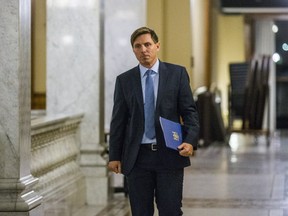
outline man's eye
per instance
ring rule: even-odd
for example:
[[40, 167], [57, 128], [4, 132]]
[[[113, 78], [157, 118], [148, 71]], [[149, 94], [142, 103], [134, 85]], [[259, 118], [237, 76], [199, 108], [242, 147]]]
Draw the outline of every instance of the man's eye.
[[149, 43], [145, 43], [145, 47], [147, 47], [147, 48], [151, 46], [153, 44]]
[[133, 47], [137, 49], [141, 48], [141, 45], [140, 44], [137, 44]]

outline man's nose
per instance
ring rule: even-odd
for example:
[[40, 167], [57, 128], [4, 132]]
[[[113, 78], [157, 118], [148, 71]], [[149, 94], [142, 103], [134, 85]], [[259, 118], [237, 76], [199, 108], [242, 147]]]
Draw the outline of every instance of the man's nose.
[[143, 46], [142, 44], [141, 48], [141, 52], [145, 52], [147, 49], [144, 44]]

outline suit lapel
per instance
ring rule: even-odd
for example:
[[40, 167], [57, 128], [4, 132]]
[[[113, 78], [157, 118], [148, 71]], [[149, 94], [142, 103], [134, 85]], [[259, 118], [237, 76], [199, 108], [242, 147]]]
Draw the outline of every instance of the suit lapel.
[[156, 110], [158, 109], [161, 101], [165, 92], [165, 87], [167, 82], [168, 76], [168, 72], [166, 67], [165, 64], [160, 61], [159, 66], [159, 81], [158, 92], [156, 106]]
[[137, 66], [136, 68], [135, 66], [133, 73], [132, 73], [134, 77], [132, 79], [134, 86], [133, 90], [135, 90], [136, 97], [138, 102], [140, 106], [139, 106], [141, 110], [142, 114], [144, 111], [143, 103], [144, 104], [142, 89], [141, 78], [139, 66]]

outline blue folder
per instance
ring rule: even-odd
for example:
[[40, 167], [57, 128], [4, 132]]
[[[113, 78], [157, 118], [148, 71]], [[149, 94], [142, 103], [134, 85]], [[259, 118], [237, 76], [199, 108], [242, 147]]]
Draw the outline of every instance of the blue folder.
[[159, 117], [160, 122], [164, 137], [166, 146], [167, 147], [178, 151], [178, 146], [182, 144], [182, 129], [181, 124], [167, 119], [162, 117]]

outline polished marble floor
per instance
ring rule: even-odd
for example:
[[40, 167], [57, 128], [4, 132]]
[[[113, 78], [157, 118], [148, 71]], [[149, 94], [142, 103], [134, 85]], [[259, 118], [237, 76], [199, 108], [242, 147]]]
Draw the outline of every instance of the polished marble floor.
[[[192, 166], [185, 169], [183, 209], [184, 215], [189, 216], [197, 215], [208, 216], [288, 216], [288, 132], [277, 132], [270, 138], [270, 145], [267, 145], [267, 138], [259, 136], [256, 140], [255, 136], [239, 134], [232, 134], [230, 138], [229, 144], [214, 143], [208, 147], [200, 148], [194, 157], [191, 157]], [[87, 208], [87, 216], [129, 216], [129, 203], [123, 194], [117, 194], [114, 199], [109, 202], [109, 204], [102, 209], [97, 211]], [[78, 215], [86, 216], [84, 211]]]

